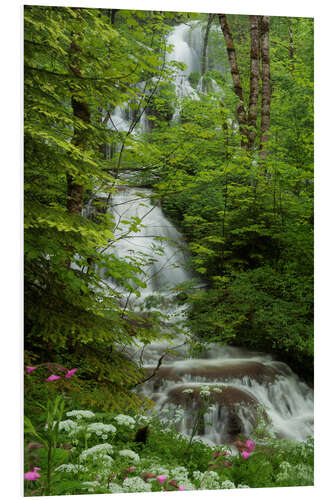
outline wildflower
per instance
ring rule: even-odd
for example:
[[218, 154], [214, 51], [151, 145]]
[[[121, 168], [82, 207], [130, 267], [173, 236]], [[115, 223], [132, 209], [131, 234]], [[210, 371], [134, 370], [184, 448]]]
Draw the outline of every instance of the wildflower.
[[96, 415], [92, 412], [88, 410], [73, 410], [66, 413], [66, 416], [71, 417], [75, 417], [79, 419], [84, 418], [88, 419], [96, 417], [94, 416]]
[[224, 480], [226, 481], [221, 482], [221, 489], [231, 489], [235, 488], [235, 486], [233, 482], [229, 480]]
[[109, 489], [110, 493], [122, 493], [124, 491], [122, 487], [116, 483], [112, 482], [109, 486]]
[[119, 455], [130, 458], [131, 459], [136, 462], [140, 461], [140, 458], [138, 454], [131, 450], [124, 449], [119, 451]]
[[250, 453], [246, 451], [243, 451], [241, 455], [244, 460], [248, 458], [250, 455]]
[[106, 435], [106, 438], [101, 437], [105, 439], [107, 438], [107, 434], [110, 433], [114, 434], [118, 430], [111, 424], [107, 424], [96, 422], [98, 423], [92, 423], [88, 425], [87, 429], [90, 433], [94, 433], [99, 436], [103, 435], [102, 434]]
[[133, 472], [135, 469], [135, 467], [131, 466], [133, 467], [130, 467], [126, 469], [124, 470], [128, 472]]
[[37, 467], [34, 467], [33, 471], [28, 471], [28, 472], [24, 474], [24, 479], [29, 481], [33, 481], [39, 478], [40, 478], [40, 474], [37, 471], [41, 469]]
[[120, 414], [115, 417], [116, 422], [120, 425], [129, 426], [127, 427], [134, 428], [135, 420], [131, 417], [127, 415]]
[[205, 385], [203, 385], [201, 386], [200, 395], [201, 397], [208, 396], [210, 396], [210, 390], [209, 386]]
[[80, 456], [80, 461], [84, 461], [85, 460], [89, 457], [95, 458], [99, 456], [103, 456], [107, 455], [112, 454], [113, 450], [113, 446], [107, 443], [103, 443], [92, 447], [88, 449], [83, 451]]
[[246, 443], [245, 442], [247, 448], [249, 452], [252, 452], [254, 450], [255, 446], [255, 442], [252, 440], [247, 440]]
[[222, 393], [222, 389], [218, 387], [214, 387], [212, 390], [214, 391], [212, 392], [218, 393]]
[[47, 378], [46, 380], [49, 381], [53, 381], [58, 379], [61, 378], [60, 376], [52, 374], [52, 375]]
[[126, 478], [123, 483], [122, 487], [125, 492], [147, 492], [151, 491], [151, 485], [139, 477], [134, 477], [132, 478]]
[[75, 369], [68, 370], [66, 374], [65, 373], [65, 378], [70, 378], [77, 370], [77, 368], [73, 368]]
[[185, 489], [185, 487], [183, 486], [179, 486], [178, 490], [179, 488], [179, 491], [184, 491]]
[[58, 472], [71, 472], [76, 473], [80, 471], [85, 472], [89, 471], [88, 470], [85, 466], [78, 464], [62, 464], [56, 468], [55, 471]]
[[250, 486], [243, 484], [245, 485], [241, 484], [240, 484], [236, 487], [239, 488], [250, 488]]
[[26, 373], [28, 374], [30, 373], [36, 369], [38, 369], [36, 368], [38, 367], [28, 366], [26, 368]]
[[88, 491], [90, 492], [94, 492], [94, 488], [95, 488], [100, 485], [99, 484], [98, 481], [87, 481], [82, 483], [81, 482], [82, 486], [87, 487]]
[[[60, 431], [64, 430], [65, 432], [69, 432], [77, 429], [77, 423], [69, 419], [62, 421], [59, 424], [59, 429]], [[54, 424], [56, 423], [55, 421]]]
[[167, 478], [167, 476], [163, 475], [159, 475], [158, 477], [157, 475], [157, 479], [160, 484], [163, 485], [164, 483]]
[[182, 392], [186, 394], [186, 393], [190, 394], [194, 392], [194, 390], [190, 388], [186, 388], [188, 389], [184, 389]]
[[205, 473], [198, 471], [194, 471], [193, 474], [193, 478], [199, 482], [199, 486], [198, 489], [219, 489], [219, 477], [217, 473], [213, 471], [205, 472]]

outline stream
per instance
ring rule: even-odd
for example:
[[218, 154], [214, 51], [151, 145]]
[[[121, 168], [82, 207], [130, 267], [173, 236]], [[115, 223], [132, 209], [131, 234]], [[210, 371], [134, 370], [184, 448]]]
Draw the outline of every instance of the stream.
[[[190, 437], [195, 416], [202, 401], [202, 385], [210, 392], [210, 409], [202, 419], [198, 432], [201, 439], [209, 444], [231, 443], [239, 433], [249, 437], [260, 415], [271, 422], [277, 436], [301, 441], [313, 433], [313, 391], [284, 363], [265, 353], [253, 352], [237, 347], [210, 345], [197, 357], [192, 357], [186, 341], [188, 331], [173, 334], [172, 344], [166, 340], [152, 343], [145, 347], [138, 342], [136, 348], [127, 348], [127, 353], [132, 359], [142, 363], [149, 373], [153, 372], [161, 356], [167, 351], [161, 366], [153, 378], [142, 386], [140, 390], [143, 395], [155, 401], [156, 408], [162, 413], [166, 408], [175, 413], [181, 407], [185, 413], [178, 423], [178, 430]], [[186, 281], [196, 281], [197, 286], [204, 286], [186, 266], [188, 251], [183, 237], [172, 223], [167, 219], [158, 203], [152, 200], [152, 190], [137, 187], [119, 186], [107, 209], [114, 215], [117, 225], [116, 237], [123, 236], [111, 250], [120, 258], [141, 258], [147, 263], [142, 267], [145, 271], [146, 288], [140, 290], [141, 296], [126, 297], [127, 305], [134, 310], [145, 310], [151, 298], [158, 297], [163, 306], [151, 305], [149, 311], [155, 308], [167, 314], [169, 325], [181, 324], [185, 313], [185, 306], [175, 305], [171, 298], [177, 293], [177, 286]], [[187, 76], [193, 71], [200, 71], [200, 65], [203, 35], [198, 24], [192, 31], [189, 24], [182, 24], [174, 28], [168, 40], [174, 45], [173, 53], [168, 54], [168, 60], [184, 61], [188, 68], [184, 71], [175, 73], [176, 96], [197, 99], [200, 88], [200, 81], [196, 90], [191, 87]], [[130, 118], [124, 109], [115, 108], [109, 126], [126, 132], [130, 126]], [[143, 220], [139, 231], [128, 234], [128, 224], [121, 223], [137, 217]], [[140, 125], [144, 128], [145, 120], [143, 115]]]

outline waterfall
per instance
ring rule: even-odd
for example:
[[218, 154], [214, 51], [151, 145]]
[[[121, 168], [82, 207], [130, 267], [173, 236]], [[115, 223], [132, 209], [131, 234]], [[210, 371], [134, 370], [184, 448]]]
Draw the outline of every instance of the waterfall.
[[[168, 351], [159, 370], [153, 378], [139, 389], [143, 395], [155, 401], [156, 407], [162, 416], [165, 410], [173, 412], [182, 407], [185, 415], [179, 423], [179, 431], [190, 437], [194, 423], [194, 417], [202, 403], [202, 386], [206, 387], [205, 393], [210, 393], [210, 409], [202, 420], [200, 432], [202, 439], [211, 444], [232, 442], [239, 432], [249, 437], [260, 415], [271, 423], [278, 436], [301, 440], [313, 434], [313, 391], [284, 363], [275, 360], [272, 356], [235, 347], [214, 345], [208, 346], [200, 356], [192, 357], [186, 342], [188, 331], [174, 335], [172, 346], [166, 340], [153, 342], [144, 348], [139, 344], [126, 350], [131, 359], [142, 361], [149, 374], [153, 372], [162, 354]], [[152, 192], [148, 189], [120, 186], [110, 201], [109, 210], [114, 216], [117, 228], [115, 235], [117, 242], [111, 249], [119, 258], [128, 259], [134, 257], [141, 260], [146, 287], [140, 290], [140, 297], [133, 296], [127, 303], [134, 310], [145, 309], [145, 300], [152, 296], [165, 297], [165, 302], [159, 309], [176, 323], [181, 322], [186, 312], [184, 306], [176, 305], [172, 299], [177, 292], [177, 286], [186, 281], [195, 282], [193, 274], [186, 266], [188, 252], [182, 235], [166, 217], [158, 203], [153, 200]], [[173, 44], [173, 50], [167, 57], [169, 61], [175, 60], [186, 63], [186, 70], [174, 72], [176, 93], [179, 98], [190, 96], [194, 99], [199, 99], [199, 93], [190, 86], [188, 77], [192, 71], [200, 71], [202, 44], [202, 32], [198, 23], [193, 30], [187, 23], [176, 26], [169, 36], [169, 43]], [[112, 121], [119, 131], [128, 131], [131, 117], [127, 111], [118, 107], [112, 113]], [[140, 223], [133, 231], [128, 228], [139, 219]], [[218, 91], [217, 84], [213, 82], [213, 89]], [[144, 126], [144, 115], [141, 120]]]
[[[153, 372], [161, 355], [169, 351], [156, 375], [139, 390], [143, 395], [155, 401], [156, 409], [162, 412], [166, 409], [174, 413], [179, 407], [186, 411], [184, 417], [179, 424], [179, 431], [189, 436], [192, 432], [194, 417], [200, 405], [202, 385], [211, 390], [210, 410], [204, 418], [201, 439], [211, 444], [231, 442], [239, 432], [249, 437], [262, 410], [265, 419], [269, 419], [278, 436], [302, 440], [313, 433], [313, 391], [284, 363], [275, 360], [269, 355], [235, 347], [211, 345], [198, 357], [192, 358], [186, 342], [186, 332], [174, 336], [172, 344], [165, 340], [153, 342], [144, 348], [139, 344], [127, 349], [127, 354], [136, 361], [143, 360], [143, 365], [149, 374]], [[117, 224], [116, 239], [120, 238], [112, 249], [119, 258], [143, 258], [147, 264], [143, 267], [145, 271], [146, 288], [140, 290], [140, 299], [134, 296], [131, 302], [132, 309], [143, 309], [146, 297], [157, 295], [168, 298], [160, 308], [161, 312], [170, 316], [174, 322], [181, 321], [184, 314], [184, 306], [176, 306], [171, 299], [173, 290], [184, 281], [194, 281], [194, 276], [186, 267], [186, 245], [180, 233], [166, 217], [158, 203], [152, 201], [152, 190], [122, 186], [112, 198], [109, 210], [113, 213]], [[139, 229], [129, 233], [128, 222], [142, 219]]]

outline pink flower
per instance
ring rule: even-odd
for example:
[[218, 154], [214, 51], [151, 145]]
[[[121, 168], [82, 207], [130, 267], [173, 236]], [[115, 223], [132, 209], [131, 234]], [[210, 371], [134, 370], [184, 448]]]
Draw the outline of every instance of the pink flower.
[[162, 486], [163, 484], [167, 478], [167, 476], [163, 475], [158, 475], [157, 478], [158, 481]]
[[185, 487], [184, 486], [180, 486], [178, 489], [180, 490], [178, 491], [184, 491], [185, 489]]
[[61, 378], [60, 376], [52, 374], [52, 375], [47, 378], [46, 380], [49, 381], [53, 381], [58, 379]]
[[28, 366], [26, 368], [26, 373], [28, 374], [30, 373], [36, 369], [38, 369], [36, 368], [38, 367]]
[[130, 467], [126, 469], [125, 470], [125, 471], [132, 472], [135, 470], [135, 467]]
[[77, 370], [77, 368], [73, 368], [73, 369], [67, 371], [66, 375], [65, 376], [66, 378], [70, 378]]
[[39, 478], [40, 478], [40, 474], [37, 472], [36, 471], [41, 469], [37, 467], [35, 467], [33, 471], [30, 471], [24, 474], [24, 479], [29, 481], [33, 481]]
[[246, 446], [249, 452], [252, 452], [254, 450], [255, 446], [255, 442], [252, 440], [247, 440], [246, 442]]
[[241, 455], [244, 460], [246, 459], [250, 456], [250, 452], [244, 451]]

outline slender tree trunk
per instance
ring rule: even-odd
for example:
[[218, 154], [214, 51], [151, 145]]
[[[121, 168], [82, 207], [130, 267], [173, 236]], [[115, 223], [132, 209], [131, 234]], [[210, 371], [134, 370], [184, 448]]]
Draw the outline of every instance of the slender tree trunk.
[[259, 16], [250, 16], [251, 55], [250, 70], [250, 93], [249, 97], [248, 120], [249, 131], [248, 132], [248, 148], [252, 149], [254, 145], [257, 132], [257, 112], [259, 89], [259, 75], [260, 71], [259, 56]]
[[263, 159], [267, 157], [267, 150], [264, 146], [268, 139], [268, 134], [270, 123], [271, 86], [270, 79], [270, 63], [269, 40], [269, 34], [270, 20], [268, 16], [261, 16], [260, 23], [261, 56], [262, 62], [262, 96], [261, 119], [261, 128], [260, 147], [261, 151], [260, 155]]
[[[84, 189], [82, 185], [76, 181], [75, 177], [70, 174], [67, 174], [67, 208], [69, 213], [81, 215], [83, 205], [83, 193]], [[88, 104], [82, 101], [73, 90], [72, 99], [71, 98], [74, 117], [87, 123], [90, 123], [90, 112]], [[70, 53], [70, 68], [74, 75], [78, 77], [82, 76], [78, 65], [77, 56], [81, 49], [73, 39], [71, 44]], [[83, 150], [85, 149], [87, 141], [87, 132], [74, 126], [74, 132], [72, 140], [73, 144]]]
[[202, 58], [202, 63], [201, 72], [202, 76], [204, 75], [207, 69], [207, 54], [208, 42], [209, 34], [215, 15], [216, 14], [208, 14], [208, 19], [205, 32], [204, 39], [203, 49]]
[[221, 27], [226, 43], [228, 57], [231, 69], [231, 73], [233, 81], [234, 87], [234, 91], [238, 98], [239, 98], [239, 102], [236, 109], [236, 113], [240, 128], [241, 136], [242, 136], [241, 143], [243, 148], [247, 149], [248, 145], [247, 120], [244, 104], [243, 90], [240, 79], [240, 75], [238, 67], [237, 58], [232, 36], [228, 25], [227, 18], [226, 14], [219, 14], [219, 20]]

